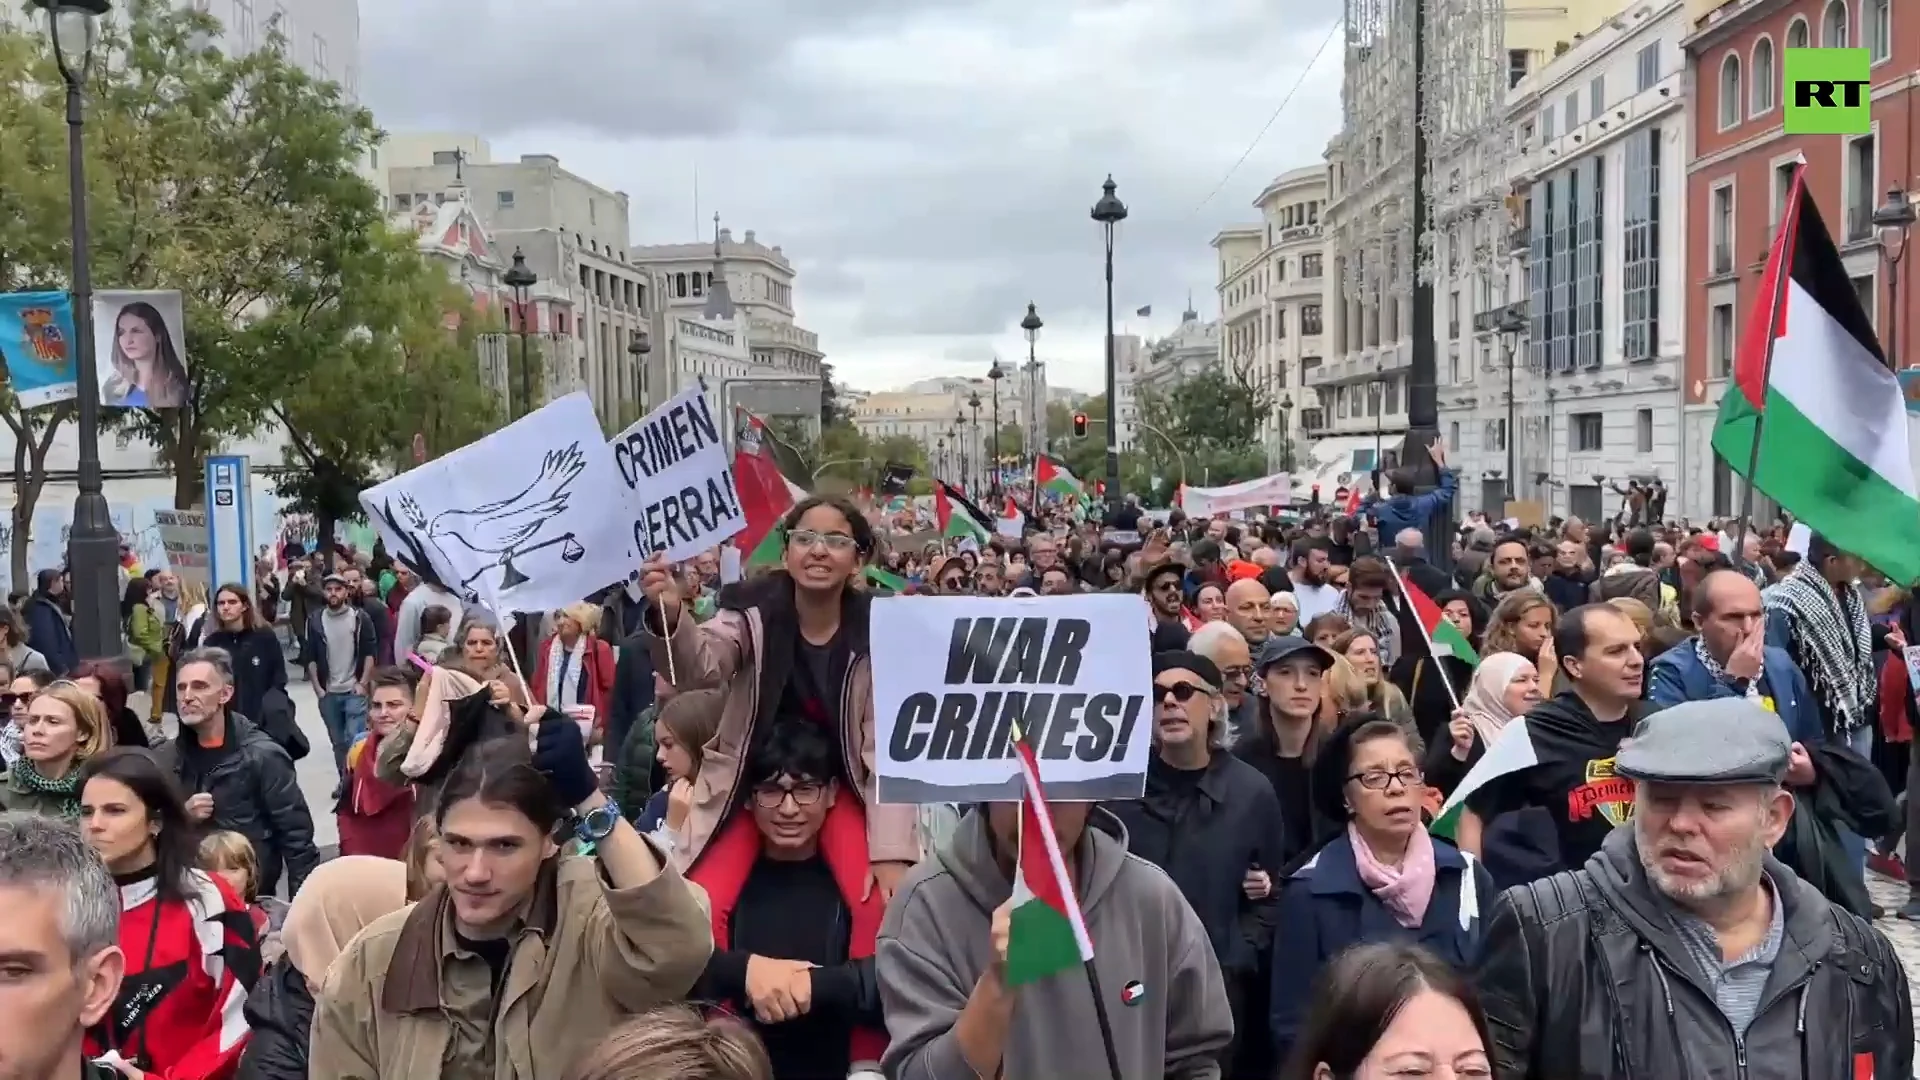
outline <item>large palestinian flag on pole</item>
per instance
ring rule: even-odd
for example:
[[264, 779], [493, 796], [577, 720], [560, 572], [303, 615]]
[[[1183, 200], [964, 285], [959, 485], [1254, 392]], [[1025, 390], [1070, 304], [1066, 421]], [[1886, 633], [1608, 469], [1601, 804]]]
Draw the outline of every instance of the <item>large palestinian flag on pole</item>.
[[943, 536], [953, 538], [970, 538], [984, 546], [990, 539], [989, 520], [985, 514], [955, 488], [944, 481], [936, 480], [934, 487], [936, 523]]
[[1086, 493], [1083, 485], [1071, 471], [1046, 456], [1039, 456], [1036, 462], [1036, 480], [1042, 490], [1063, 498], [1084, 498]]
[[1721, 401], [1711, 446], [1732, 470], [1828, 541], [1904, 585], [1920, 580], [1920, 501], [1904, 396], [1829, 233], [1804, 183], [1804, 166], [1795, 175], [1761, 282], [1758, 299], [1739, 343], [1732, 380]]

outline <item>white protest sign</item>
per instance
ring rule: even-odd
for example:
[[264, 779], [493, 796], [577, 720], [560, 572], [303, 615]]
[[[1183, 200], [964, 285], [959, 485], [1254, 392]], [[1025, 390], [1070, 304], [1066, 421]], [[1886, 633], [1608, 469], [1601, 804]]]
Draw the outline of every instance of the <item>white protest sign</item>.
[[360, 493], [361, 505], [393, 556], [468, 600], [497, 612], [554, 610], [628, 577], [635, 567], [623, 500], [606, 494], [623, 490], [610, 448], [604, 442], [588, 395], [574, 392], [475, 442]]
[[641, 561], [663, 551], [671, 562], [685, 561], [720, 544], [746, 528], [746, 517], [732, 477], [730, 457], [704, 388], [696, 385], [659, 407], [613, 439], [610, 450], [628, 495], [631, 542]]
[[185, 584], [209, 585], [209, 541], [205, 510], [183, 510], [155, 509], [153, 513], [160, 541], [170, 570]]
[[1016, 723], [1034, 749], [1049, 801], [1094, 801], [1142, 797], [1153, 728], [1147, 602], [1137, 594], [1091, 594], [1040, 598], [888, 597], [872, 601], [871, 632], [878, 798], [885, 803], [1011, 801], [1020, 798], [1021, 786], [1011, 739]]
[[1240, 510], [1287, 504], [1291, 502], [1291, 483], [1289, 474], [1283, 472], [1236, 484], [1212, 488], [1185, 486], [1181, 493], [1180, 504], [1189, 518], [1205, 518]]

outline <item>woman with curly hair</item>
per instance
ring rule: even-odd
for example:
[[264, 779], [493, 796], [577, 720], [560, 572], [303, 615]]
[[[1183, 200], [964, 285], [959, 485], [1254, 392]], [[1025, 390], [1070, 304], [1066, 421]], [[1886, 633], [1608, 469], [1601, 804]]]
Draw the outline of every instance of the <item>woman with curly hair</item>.
[[1492, 611], [1484, 641], [1483, 656], [1501, 652], [1514, 652], [1532, 659], [1540, 672], [1553, 672], [1558, 669], [1552, 651], [1552, 640], [1557, 623], [1558, 613], [1543, 592], [1529, 587], [1507, 593]]

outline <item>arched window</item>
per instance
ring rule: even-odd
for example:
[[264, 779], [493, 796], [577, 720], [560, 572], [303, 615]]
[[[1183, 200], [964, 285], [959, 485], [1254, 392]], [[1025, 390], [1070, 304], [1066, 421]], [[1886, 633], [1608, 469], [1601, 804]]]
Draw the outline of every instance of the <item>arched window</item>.
[[1771, 111], [1776, 103], [1777, 70], [1775, 62], [1773, 43], [1770, 38], [1763, 36], [1755, 42], [1750, 63], [1751, 103], [1749, 115], [1756, 116]]
[[1830, 0], [1823, 14], [1821, 47], [1826, 48], [1847, 48], [1849, 43], [1848, 10], [1844, 0]]
[[1719, 129], [1724, 130], [1737, 126], [1742, 121], [1743, 93], [1740, 60], [1737, 54], [1729, 53], [1723, 61], [1720, 78], [1719, 97]]
[[1810, 46], [1810, 31], [1808, 21], [1803, 17], [1796, 17], [1789, 26], [1786, 37], [1786, 48], [1805, 48]]

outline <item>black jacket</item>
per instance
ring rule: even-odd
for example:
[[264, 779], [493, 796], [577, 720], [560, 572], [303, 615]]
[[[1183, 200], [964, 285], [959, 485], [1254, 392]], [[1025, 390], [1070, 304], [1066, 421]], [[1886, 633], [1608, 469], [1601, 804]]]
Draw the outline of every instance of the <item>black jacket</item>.
[[227, 736], [223, 745], [212, 749], [201, 747], [192, 729], [184, 726], [172, 745], [173, 768], [185, 795], [211, 794], [214, 806], [207, 828], [236, 831], [253, 842], [264, 883], [277, 881], [283, 865], [288, 873], [288, 895], [293, 895], [319, 861], [311, 817], [291, 759], [286, 750], [239, 713], [226, 714]]
[[1783, 909], [1785, 935], [1758, 1011], [1742, 1039], [1737, 1039], [1640, 867], [1632, 829], [1617, 829], [1584, 868], [1510, 889], [1494, 904], [1476, 975], [1492, 1038], [1494, 1066], [1502, 1080], [1723, 1080], [1848, 1080], [1861, 1075], [1856, 1056], [1872, 1055], [1874, 1077], [1912, 1077], [1914, 1031], [1906, 977], [1888, 940], [1869, 924], [1831, 904], [1776, 859], [1765, 863]]
[[215, 631], [204, 633], [202, 644], [207, 647], [218, 647], [228, 652], [232, 658], [235, 692], [232, 702], [232, 710], [250, 718], [261, 717], [263, 703], [268, 690], [276, 687], [284, 690], [287, 685], [286, 665], [279, 640], [270, 628], [239, 631]]
[[258, 980], [245, 1003], [244, 1015], [252, 1034], [241, 1061], [235, 1080], [309, 1080], [308, 1055], [315, 1002], [305, 977], [284, 957]]
[[1149, 761], [1144, 799], [1106, 804], [1126, 827], [1129, 852], [1164, 869], [1205, 926], [1222, 970], [1230, 975], [1254, 972], [1273, 935], [1274, 898], [1249, 901], [1241, 887], [1247, 870], [1258, 866], [1273, 876], [1277, 893], [1285, 843], [1285, 825], [1279, 803], [1269, 782], [1252, 766], [1220, 750], [1195, 784], [1180, 785], [1174, 771], [1156, 756]]

